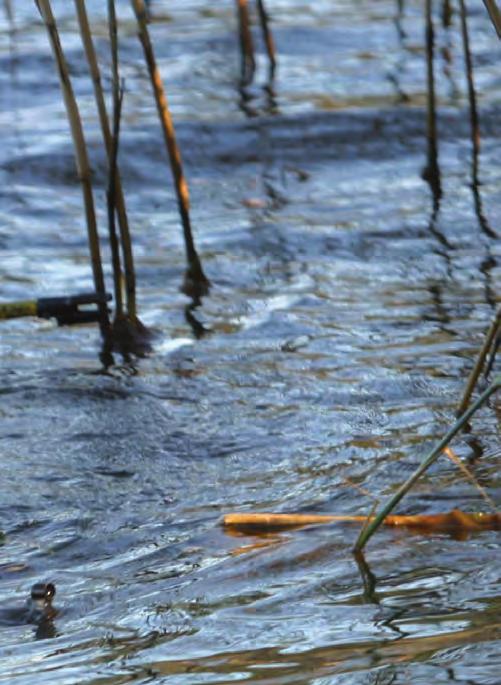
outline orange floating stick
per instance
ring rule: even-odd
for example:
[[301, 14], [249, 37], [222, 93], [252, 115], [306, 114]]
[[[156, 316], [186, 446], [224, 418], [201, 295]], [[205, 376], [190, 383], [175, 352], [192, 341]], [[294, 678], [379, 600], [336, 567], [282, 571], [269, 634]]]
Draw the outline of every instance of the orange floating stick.
[[[367, 522], [368, 516], [334, 515], [292, 514], [258, 513], [230, 513], [223, 517], [222, 526], [234, 532], [241, 532], [264, 533], [274, 531], [292, 529], [312, 525], [332, 523], [358, 523], [363, 524]], [[389, 515], [384, 520], [384, 524], [388, 526], [419, 529], [425, 532], [468, 532], [482, 530], [501, 530], [501, 513], [466, 513], [456, 509], [446, 513], [425, 515]], [[373, 520], [374, 516], [368, 519]]]

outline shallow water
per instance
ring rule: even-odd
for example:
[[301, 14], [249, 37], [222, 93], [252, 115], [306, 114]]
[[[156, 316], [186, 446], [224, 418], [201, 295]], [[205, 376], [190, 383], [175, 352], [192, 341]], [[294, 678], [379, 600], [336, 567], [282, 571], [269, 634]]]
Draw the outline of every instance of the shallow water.
[[[218, 525], [222, 514], [235, 509], [367, 513], [373, 504], [353, 483], [383, 498], [410, 474], [429, 445], [445, 431], [498, 298], [499, 245], [489, 229], [499, 232], [500, 48], [480, 2], [470, 17], [482, 117], [481, 193], [486, 223], [476, 214], [470, 187], [468, 125], [457, 18], [451, 35], [438, 34], [439, 47], [451, 46], [451, 66], [438, 59], [443, 202], [434, 218], [429, 189], [419, 176], [424, 162], [424, 71], [420, 2], [407, 2], [399, 23], [395, 3], [269, 0], [280, 63], [272, 98], [266, 89], [266, 64], [262, 61], [250, 99], [242, 103], [237, 88], [238, 62], [232, 4], [192, 0], [175, 3], [152, 1], [153, 31], [190, 182], [196, 238], [213, 289], [195, 315], [210, 333], [198, 341], [185, 317], [186, 298], [178, 292], [184, 266], [180, 227], [158, 126], [128, 4], [120, 2], [123, 72], [126, 90], [121, 161], [134, 237], [142, 320], [156, 329], [155, 352], [135, 368], [117, 366], [109, 375], [97, 374], [99, 343], [96, 327], [57, 328], [54, 322], [26, 319], [1, 323], [0, 413], [1, 467], [0, 527], [8, 536], [0, 551], [0, 683], [226, 683], [243, 680], [266, 684], [498, 683], [501, 660], [499, 532], [487, 532], [465, 539], [382, 530], [370, 543], [364, 561], [351, 555], [356, 528], [329, 526], [265, 537], [229, 537]], [[45, 34], [31, 3], [15, 3], [15, 24], [0, 23], [0, 194], [0, 301], [78, 292], [91, 289], [82, 207], [64, 112]], [[481, 496], [450, 461], [440, 460], [399, 507], [403, 513], [487, 508]], [[499, 503], [499, 403], [492, 401], [453, 446], [493, 499]], [[105, 233], [104, 169], [90, 84], [83, 64], [72, 3], [54, 2], [84, 115], [95, 170], [97, 206]], [[22, 608], [32, 583], [48, 578], [56, 583], [58, 615], [51, 626], [26, 625]], [[102, 3], [88, 1], [104, 65], [108, 65]]]

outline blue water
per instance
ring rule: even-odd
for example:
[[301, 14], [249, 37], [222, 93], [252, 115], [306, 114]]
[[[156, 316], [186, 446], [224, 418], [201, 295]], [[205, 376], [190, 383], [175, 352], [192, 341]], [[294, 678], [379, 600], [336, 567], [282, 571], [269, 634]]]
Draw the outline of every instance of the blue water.
[[[0, 324], [0, 529], [7, 535], [0, 556], [0, 682], [16, 684], [229, 683], [360, 685], [499, 682], [500, 604], [499, 531], [462, 539], [382, 529], [359, 561], [352, 555], [357, 527], [328, 526], [268, 536], [230, 536], [219, 526], [222, 514], [234, 510], [364, 513], [397, 488], [454, 418], [458, 398], [499, 299], [499, 227], [500, 46], [481, 3], [469, 9], [482, 128], [481, 195], [486, 223], [479, 220], [471, 195], [468, 115], [457, 15], [449, 32], [438, 32], [437, 82], [443, 198], [437, 216], [421, 172], [424, 162], [425, 76], [421, 3], [407, 1], [399, 19], [396, 3], [268, 0], [280, 62], [271, 99], [261, 44], [256, 79], [243, 102], [238, 91], [239, 59], [233, 3], [172, 2], [151, 1], [151, 31], [176, 124], [191, 191], [195, 237], [213, 290], [194, 314], [210, 333], [198, 340], [185, 317], [186, 297], [179, 292], [184, 266], [183, 244], [171, 180], [131, 9], [119, 1], [121, 66], [126, 86], [120, 161], [134, 239], [141, 320], [156, 331], [153, 354], [133, 366], [118, 363], [105, 375], [98, 373], [99, 333], [94, 325], [59, 329], [53, 321], [18, 319]], [[14, 25], [3, 16], [0, 25], [0, 301], [74, 293], [92, 289], [81, 197], [65, 113], [45, 31], [32, 3], [13, 3]], [[53, 2], [80, 104], [94, 170], [96, 207], [103, 237], [106, 233], [104, 158], [72, 2]], [[403, 513], [488, 509], [483, 497], [450, 460], [442, 458], [398, 508]], [[495, 503], [499, 503], [499, 404], [494, 398], [452, 446]], [[50, 625], [28, 625], [23, 608], [33, 582], [54, 581], [58, 614]], [[109, 73], [104, 3], [87, 2], [105, 75]], [[448, 45], [452, 57], [448, 70], [440, 49]]]

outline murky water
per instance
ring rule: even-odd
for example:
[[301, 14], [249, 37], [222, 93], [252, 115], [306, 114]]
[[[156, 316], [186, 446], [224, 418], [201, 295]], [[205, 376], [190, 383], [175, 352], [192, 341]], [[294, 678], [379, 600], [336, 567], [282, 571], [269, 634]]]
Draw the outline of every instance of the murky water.
[[[389, 0], [354, 2], [269, 0], [280, 62], [273, 94], [266, 90], [266, 65], [262, 59], [250, 99], [242, 101], [237, 92], [238, 62], [232, 2], [151, 2], [158, 58], [166, 80], [191, 187], [196, 238], [214, 289], [195, 314], [210, 333], [198, 341], [183, 314], [188, 300], [178, 292], [184, 266], [181, 234], [159, 129], [128, 3], [119, 2], [126, 95], [121, 162], [134, 234], [142, 319], [158, 331], [154, 354], [132, 370], [120, 367], [100, 376], [96, 327], [57, 328], [53, 322], [27, 319], [1, 323], [1, 471], [0, 527], [7, 535], [0, 552], [0, 683], [226, 683], [243, 680], [266, 684], [499, 683], [501, 656], [499, 533], [487, 532], [464, 540], [381, 530], [358, 563], [350, 551], [358, 532], [352, 527], [329, 526], [266, 537], [228, 537], [218, 524], [223, 512], [255, 510], [367, 513], [373, 504], [352, 482], [383, 498], [414, 469], [422, 454], [449, 424], [474, 355], [498, 300], [499, 244], [488, 229], [500, 232], [500, 47], [480, 2], [472, 6], [471, 23], [482, 117], [481, 192], [486, 225], [476, 214], [469, 184], [470, 148], [458, 25], [438, 36], [438, 48], [449, 46], [453, 62], [438, 61], [443, 202], [433, 219], [430, 192], [419, 176], [424, 162], [424, 62], [420, 2], [406, 2], [403, 17]], [[81, 201], [64, 112], [46, 38], [32, 2], [14, 3], [15, 25], [0, 23], [0, 250], [0, 300], [83, 292], [91, 287]], [[444, 458], [400, 506], [406, 512], [485, 509], [480, 493]], [[499, 403], [493, 401], [453, 445], [489, 493], [499, 504]], [[72, 2], [54, 2], [86, 124], [97, 179], [96, 198], [104, 234], [103, 162], [91, 89], [82, 58]], [[51, 579], [57, 586], [55, 622], [39, 627], [27, 624], [22, 608], [32, 583]], [[108, 64], [103, 2], [88, 2], [104, 66]]]

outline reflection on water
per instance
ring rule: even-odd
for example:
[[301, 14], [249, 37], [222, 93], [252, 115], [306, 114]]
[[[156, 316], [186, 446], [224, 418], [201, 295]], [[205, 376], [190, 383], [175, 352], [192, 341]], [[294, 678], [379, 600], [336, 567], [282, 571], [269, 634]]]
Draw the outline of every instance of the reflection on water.
[[[0, 345], [1, 466], [0, 528], [7, 534], [0, 555], [0, 679], [14, 683], [232, 682], [238, 679], [264, 683], [497, 683], [499, 668], [499, 532], [485, 532], [460, 541], [444, 536], [411, 536], [400, 530], [381, 530], [362, 558], [351, 555], [357, 529], [332, 525], [265, 537], [226, 535], [218, 523], [223, 512], [257, 510], [364, 513], [411, 473], [424, 451], [451, 420], [473, 355], [498, 301], [499, 124], [498, 89], [499, 48], [482, 6], [471, 8], [469, 27], [476, 61], [482, 139], [477, 200], [471, 195], [469, 131], [465, 97], [450, 90], [464, 82], [455, 14], [447, 36], [437, 31], [438, 46], [448, 48], [446, 64], [437, 50], [438, 124], [443, 197], [436, 211], [420, 174], [425, 159], [425, 73], [421, 3], [268, 0], [280, 60], [272, 91], [268, 87], [265, 62], [260, 62], [244, 103], [238, 90], [239, 64], [233, 3], [151, 1], [152, 32], [168, 90], [191, 189], [195, 237], [214, 291], [195, 309], [178, 290], [185, 259], [176, 206], [131, 10], [120, 2], [123, 75], [126, 79], [121, 164], [135, 246], [141, 318], [157, 332], [154, 354], [139, 364], [97, 373], [98, 333], [94, 327], [58, 328], [50, 321], [22, 319], [2, 323]], [[5, 301], [88, 291], [91, 282], [81, 204], [63, 106], [45, 35], [31, 3], [13, 3], [14, 25], [0, 24], [0, 117], [2, 136], [0, 151], [0, 300]], [[105, 231], [105, 163], [72, 4], [54, 1], [88, 133], [101, 226]], [[439, 461], [401, 507], [409, 512], [482, 509], [481, 496], [450, 461]], [[453, 447], [496, 503], [500, 498], [497, 403], [494, 399]], [[57, 586], [57, 615], [47, 635], [23, 620], [7, 623], [5, 611], [22, 606], [33, 583], [50, 578]], [[109, 69], [103, 3], [88, 2], [104, 70]]]

